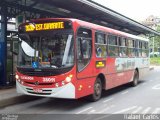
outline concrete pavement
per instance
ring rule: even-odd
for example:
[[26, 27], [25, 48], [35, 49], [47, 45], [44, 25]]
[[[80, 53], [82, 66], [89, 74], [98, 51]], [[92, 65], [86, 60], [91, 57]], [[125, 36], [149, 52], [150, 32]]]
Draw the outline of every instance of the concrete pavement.
[[17, 103], [21, 103], [34, 100], [38, 99], [41, 97], [28, 96], [20, 94], [19, 95], [16, 91], [15, 85], [14, 87], [6, 89], [0, 89], [0, 107], [3, 107], [15, 104]]

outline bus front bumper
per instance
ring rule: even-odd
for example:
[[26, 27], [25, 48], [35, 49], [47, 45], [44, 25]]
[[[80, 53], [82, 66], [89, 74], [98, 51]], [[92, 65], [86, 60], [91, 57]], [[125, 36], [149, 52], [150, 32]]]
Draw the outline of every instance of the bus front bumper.
[[37, 96], [49, 97], [58, 98], [62, 98], [75, 99], [75, 86], [71, 83], [69, 83], [61, 87], [53, 88], [41, 88], [41, 91], [37, 91], [35, 92], [34, 88], [21, 85], [17, 80], [16, 83], [17, 93], [20, 93], [28, 95]]

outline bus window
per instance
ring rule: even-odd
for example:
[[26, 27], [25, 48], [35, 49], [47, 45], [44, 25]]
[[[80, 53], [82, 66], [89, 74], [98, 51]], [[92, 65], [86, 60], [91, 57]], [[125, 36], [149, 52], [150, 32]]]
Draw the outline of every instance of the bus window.
[[117, 36], [109, 35], [108, 36], [108, 43], [109, 41], [108, 48], [108, 55], [112, 57], [118, 56], [119, 51], [118, 53], [118, 47]]
[[139, 41], [137, 39], [135, 42], [135, 56], [138, 57], [139, 55], [139, 51], [138, 47], [139, 45]]
[[126, 38], [120, 38], [119, 36], [119, 47], [120, 45], [119, 50], [119, 56], [122, 57], [126, 57], [127, 55], [127, 51]]
[[92, 36], [91, 32], [92, 34], [91, 30], [85, 28], [81, 28], [78, 30], [77, 37], [77, 53], [78, 67], [78, 71], [81, 71], [89, 62], [91, 57], [92, 51], [92, 42], [91, 40]]
[[96, 33], [95, 36], [95, 43], [96, 41], [95, 45], [96, 57], [106, 57], [106, 48], [107, 46], [105, 42], [105, 34], [100, 33]]
[[108, 55], [112, 57], [114, 57], [118, 56], [118, 52], [119, 54], [118, 49], [118, 45], [117, 36], [112, 35], [108, 35], [108, 43], [109, 41], [108, 46]]
[[131, 57], [135, 57], [135, 41], [130, 39], [128, 41], [128, 56]]
[[141, 57], [142, 55], [142, 43], [143, 42], [139, 41], [138, 54], [139, 52], [138, 56]]
[[146, 42], [142, 42], [142, 57], [148, 57], [148, 43]]

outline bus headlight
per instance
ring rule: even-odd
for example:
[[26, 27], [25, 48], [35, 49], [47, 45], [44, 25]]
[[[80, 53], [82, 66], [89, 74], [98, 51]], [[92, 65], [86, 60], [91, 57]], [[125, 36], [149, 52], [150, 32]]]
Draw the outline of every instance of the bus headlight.
[[15, 77], [17, 81], [19, 78], [19, 77], [16, 73]]
[[67, 76], [65, 80], [65, 82], [69, 83], [70, 82], [71, 82], [73, 75], [72, 74], [68, 76]]
[[67, 82], [67, 83], [71, 81], [71, 78], [70, 77], [66, 77], [65, 82]]
[[59, 87], [59, 84], [57, 83], [54, 85], [57, 87]]

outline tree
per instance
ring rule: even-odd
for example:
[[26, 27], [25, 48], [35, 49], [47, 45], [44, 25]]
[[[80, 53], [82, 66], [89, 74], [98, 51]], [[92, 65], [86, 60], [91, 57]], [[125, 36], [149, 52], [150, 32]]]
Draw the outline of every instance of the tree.
[[[160, 49], [160, 36], [155, 36], [154, 41], [155, 41], [154, 45], [155, 43], [155, 51], [159, 51], [160, 52], [158, 49], [159, 47]], [[156, 30], [159, 32], [160, 32], [160, 25], [158, 25]]]
[[[153, 38], [154, 40], [154, 50], [155, 52], [159, 51], [160, 53], [159, 49], [160, 51], [160, 36], [156, 35], [155, 37], [150, 39], [150, 48], [153, 48]], [[156, 31], [160, 32], [160, 26], [159, 24], [156, 28]]]

